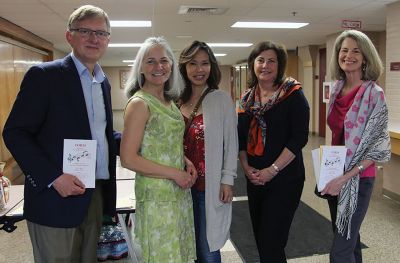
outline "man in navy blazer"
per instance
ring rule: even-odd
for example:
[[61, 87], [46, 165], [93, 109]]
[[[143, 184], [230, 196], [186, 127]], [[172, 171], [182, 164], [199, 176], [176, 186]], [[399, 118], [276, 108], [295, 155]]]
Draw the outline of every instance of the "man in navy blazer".
[[[77, 9], [70, 16], [66, 38], [72, 48], [72, 53], [62, 59], [31, 67], [23, 79], [19, 93], [4, 128], [3, 137], [8, 148], [25, 174], [24, 213], [32, 243], [35, 262], [96, 262], [96, 250], [103, 214], [114, 215], [116, 202], [116, 182], [115, 165], [117, 150], [116, 136], [113, 131], [110, 85], [98, 62], [105, 52], [109, 43], [110, 25], [107, 14], [100, 8], [87, 5]], [[76, 177], [70, 174], [63, 173], [63, 155], [64, 139], [95, 140], [97, 144], [96, 167], [96, 188], [88, 188]]]

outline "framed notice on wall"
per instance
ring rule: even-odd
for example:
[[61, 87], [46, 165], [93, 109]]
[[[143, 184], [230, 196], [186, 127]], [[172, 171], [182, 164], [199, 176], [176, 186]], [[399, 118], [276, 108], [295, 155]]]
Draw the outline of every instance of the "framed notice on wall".
[[323, 92], [322, 96], [324, 104], [325, 103], [329, 103], [329, 100], [331, 95], [332, 89], [332, 84], [334, 83], [330, 82], [323, 82]]
[[128, 70], [120, 70], [120, 88], [123, 89], [125, 88], [125, 86], [127, 83], [129, 76], [130, 71]]

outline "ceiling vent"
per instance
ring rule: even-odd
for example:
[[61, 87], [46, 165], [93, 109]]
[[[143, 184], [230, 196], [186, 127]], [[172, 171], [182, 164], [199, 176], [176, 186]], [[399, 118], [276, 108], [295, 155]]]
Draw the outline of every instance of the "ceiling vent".
[[225, 13], [228, 9], [228, 8], [215, 7], [203, 6], [180, 6], [178, 12], [178, 14], [184, 14], [203, 15], [221, 15]]

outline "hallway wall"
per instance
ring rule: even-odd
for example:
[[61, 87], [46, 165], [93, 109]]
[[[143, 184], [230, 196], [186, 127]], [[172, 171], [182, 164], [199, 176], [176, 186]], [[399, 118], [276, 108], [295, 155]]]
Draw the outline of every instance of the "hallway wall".
[[383, 189], [384, 193], [394, 199], [400, 201], [400, 178], [397, 173], [400, 169], [400, 100], [400, 92], [399, 88], [400, 82], [400, 71], [391, 70], [391, 63], [394, 62], [400, 63], [400, 36], [399, 32], [400, 24], [400, 1], [399, 1], [387, 6], [387, 23], [386, 27], [387, 31], [386, 44], [385, 51], [386, 49], [386, 61], [385, 65], [386, 75], [386, 90], [385, 88], [387, 102], [389, 111], [389, 131], [391, 132], [392, 154], [391, 160], [384, 171]]
[[315, 84], [314, 77], [317, 73], [316, 72], [316, 61], [317, 55], [315, 54], [318, 50], [316, 46], [306, 46], [298, 48], [298, 79], [302, 84], [304, 94], [308, 101], [310, 108], [310, 120], [309, 129], [311, 133], [316, 133], [318, 128], [317, 129], [318, 120], [315, 113], [318, 109], [318, 105], [314, 104], [315, 91], [316, 87]]

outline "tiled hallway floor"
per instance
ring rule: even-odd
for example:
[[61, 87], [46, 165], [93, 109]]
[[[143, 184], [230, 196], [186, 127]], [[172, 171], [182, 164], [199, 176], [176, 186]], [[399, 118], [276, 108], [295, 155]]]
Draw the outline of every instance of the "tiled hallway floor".
[[[361, 229], [361, 241], [369, 247], [363, 250], [364, 263], [396, 263], [400, 262], [400, 204], [381, 195], [382, 179], [382, 171], [379, 171], [372, 200], [367, 214]], [[18, 223], [18, 227], [14, 232], [10, 234], [3, 231], [0, 232], [0, 263], [28, 263], [33, 262], [31, 246], [27, 232], [25, 221]], [[315, 136], [310, 136], [310, 140], [304, 151], [304, 157], [306, 168], [306, 181], [301, 200], [327, 218], [329, 218], [329, 211], [328, 206], [325, 200], [317, 198], [313, 192], [315, 184], [314, 176], [312, 170], [311, 155], [310, 151], [315, 148], [319, 147], [320, 144], [324, 144], [324, 140]], [[238, 263], [242, 261], [229, 241], [222, 251], [222, 262]], [[328, 255], [317, 255], [311, 257], [292, 259], [287, 262], [291, 263], [318, 263], [329, 262]], [[117, 262], [124, 263], [129, 261], [127, 260], [116, 261]]]

